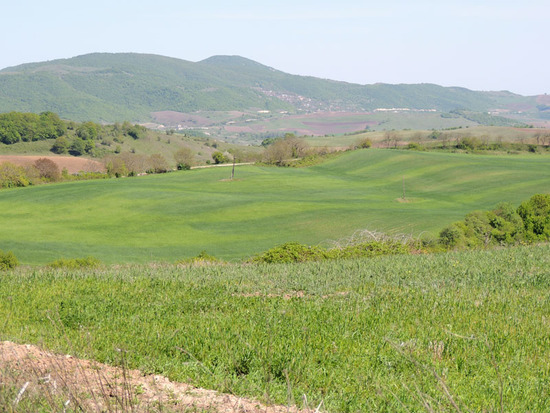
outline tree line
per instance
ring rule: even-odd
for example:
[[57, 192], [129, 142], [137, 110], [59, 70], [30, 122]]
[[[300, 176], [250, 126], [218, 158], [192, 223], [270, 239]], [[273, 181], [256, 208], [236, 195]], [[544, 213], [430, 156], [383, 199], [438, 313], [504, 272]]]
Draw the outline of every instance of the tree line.
[[104, 125], [89, 121], [81, 123], [62, 120], [57, 114], [48, 111], [39, 114], [14, 112], [0, 114], [0, 142], [9, 145], [21, 142], [30, 142], [42, 140], [54, 140], [50, 151], [57, 154], [69, 154], [75, 156], [87, 155], [94, 156], [102, 155], [101, 151], [95, 143], [99, 141], [105, 145], [123, 141], [127, 137], [135, 140], [144, 138], [147, 134], [147, 129], [140, 125], [127, 122]]

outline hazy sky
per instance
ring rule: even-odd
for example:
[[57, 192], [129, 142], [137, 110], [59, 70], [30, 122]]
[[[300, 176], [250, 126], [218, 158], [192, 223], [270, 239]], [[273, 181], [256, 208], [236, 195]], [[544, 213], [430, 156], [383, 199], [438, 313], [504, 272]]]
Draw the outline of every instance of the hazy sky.
[[549, 50], [550, 0], [463, 0], [439, 1], [281, 0], [268, 2], [236, 0], [229, 1], [213, 0], [192, 1], [160, 0], [48, 0], [19, 0], [3, 4], [0, 28], [0, 68], [31, 62], [71, 57], [92, 52], [134, 52], [159, 54], [197, 62], [215, 54], [240, 55], [286, 72], [365, 84], [376, 83], [435, 83], [446, 86], [461, 86], [477, 90], [506, 90], [527, 95], [550, 93], [550, 55]]

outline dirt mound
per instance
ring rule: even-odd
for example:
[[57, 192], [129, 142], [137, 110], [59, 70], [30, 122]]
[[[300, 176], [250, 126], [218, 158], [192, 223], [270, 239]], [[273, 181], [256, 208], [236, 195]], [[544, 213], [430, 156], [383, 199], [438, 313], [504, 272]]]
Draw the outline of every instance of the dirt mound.
[[10, 162], [17, 165], [24, 166], [31, 166], [37, 159], [44, 158], [49, 159], [56, 163], [61, 170], [65, 168], [72, 174], [80, 172], [105, 172], [105, 166], [101, 163], [97, 161], [88, 159], [68, 156], [35, 156], [13, 155], [0, 155], [0, 163], [5, 162]]
[[87, 412], [119, 411], [145, 412], [160, 411], [257, 412], [272, 413], [295, 412], [313, 412], [313, 410], [299, 410], [295, 407], [277, 406], [266, 406], [261, 403], [231, 395], [193, 387], [187, 384], [174, 382], [160, 375], [145, 375], [137, 370], [130, 370], [91, 361], [78, 359], [68, 355], [56, 355], [32, 345], [20, 345], [7, 341], [0, 343], [0, 385], [16, 389], [18, 402], [23, 403], [23, 398], [43, 398], [51, 402], [52, 409], [55, 402], [71, 406], [70, 410], [77, 408]]

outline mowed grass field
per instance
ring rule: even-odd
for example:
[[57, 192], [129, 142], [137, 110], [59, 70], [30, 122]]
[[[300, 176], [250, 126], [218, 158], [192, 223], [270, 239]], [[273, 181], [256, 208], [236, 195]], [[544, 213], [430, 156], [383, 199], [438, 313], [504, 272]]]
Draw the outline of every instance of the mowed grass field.
[[[237, 167], [235, 181], [229, 181], [230, 168], [215, 168], [142, 177], [67, 183], [0, 191], [0, 249], [13, 251], [23, 264], [43, 264], [59, 258], [72, 258], [92, 255], [107, 263], [169, 261], [194, 256], [204, 250], [218, 257], [231, 260], [245, 258], [287, 241], [315, 244], [343, 238], [363, 229], [418, 235], [426, 232], [435, 235], [445, 226], [474, 210], [491, 208], [501, 201], [510, 201], [516, 205], [536, 193], [550, 192], [550, 157], [538, 154], [515, 156], [473, 155], [369, 149], [346, 153], [318, 166], [302, 169], [248, 166]], [[408, 202], [400, 202], [404, 182]]]
[[543, 245], [488, 251], [382, 257], [372, 259], [279, 265], [219, 265], [190, 268], [172, 265], [130, 265], [78, 271], [24, 268], [0, 274], [0, 339], [39, 344], [54, 351], [119, 365], [123, 357], [129, 367], [148, 373], [164, 374], [175, 380], [274, 403], [319, 406], [325, 412], [550, 412], [550, 299], [550, 246]]

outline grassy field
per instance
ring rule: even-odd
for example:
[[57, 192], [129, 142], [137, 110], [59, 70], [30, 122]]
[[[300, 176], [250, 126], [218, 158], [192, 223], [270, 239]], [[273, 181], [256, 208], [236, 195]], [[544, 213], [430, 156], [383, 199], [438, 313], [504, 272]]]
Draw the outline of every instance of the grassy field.
[[549, 245], [496, 250], [428, 255], [382, 257], [374, 259], [285, 265], [225, 265], [190, 268], [171, 265], [121, 266], [84, 271], [71, 271], [23, 268], [0, 274], [0, 340], [39, 343], [52, 350], [115, 364], [121, 361], [121, 348], [130, 367], [167, 375], [172, 379], [270, 402], [301, 404], [305, 394], [311, 407], [323, 402], [323, 411], [353, 412], [470, 411], [544, 412], [550, 410], [550, 353], [549, 322], [550, 250]]
[[[362, 150], [344, 154], [322, 165], [301, 169], [251, 166], [237, 167], [235, 181], [228, 181], [231, 168], [216, 168], [143, 177], [67, 183], [0, 191], [1, 218], [0, 249], [12, 250], [24, 264], [43, 264], [59, 258], [71, 258], [92, 255], [107, 263], [169, 261], [194, 256], [203, 250], [224, 259], [245, 258], [287, 241], [315, 244], [352, 235], [355, 231], [364, 229], [416, 235], [426, 232], [433, 234], [475, 209], [490, 209], [503, 200], [516, 204], [536, 193], [550, 192], [550, 157], [541, 155], [490, 156], [385, 150]], [[404, 180], [408, 202], [400, 202]]]

